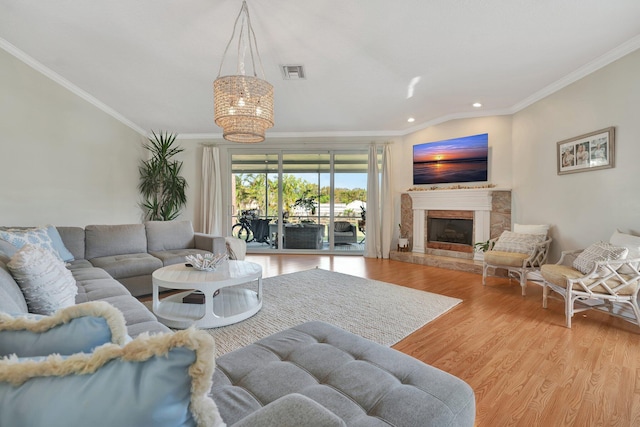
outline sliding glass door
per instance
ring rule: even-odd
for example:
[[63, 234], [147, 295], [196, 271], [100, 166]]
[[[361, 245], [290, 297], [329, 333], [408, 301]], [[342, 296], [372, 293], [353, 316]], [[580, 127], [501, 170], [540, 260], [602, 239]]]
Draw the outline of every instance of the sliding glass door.
[[325, 151], [281, 151], [268, 153], [243, 152], [239, 150], [231, 152], [232, 190], [232, 234], [247, 240], [248, 252], [273, 251], [301, 252], [322, 251], [362, 253], [366, 227], [367, 152]]

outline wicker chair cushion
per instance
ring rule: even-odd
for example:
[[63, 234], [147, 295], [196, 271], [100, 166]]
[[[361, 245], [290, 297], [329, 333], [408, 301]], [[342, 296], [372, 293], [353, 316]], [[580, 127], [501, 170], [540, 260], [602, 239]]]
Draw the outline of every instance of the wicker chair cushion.
[[515, 267], [522, 267], [523, 261], [529, 257], [529, 254], [520, 253], [514, 252], [508, 252], [492, 250], [484, 253], [484, 260], [487, 264], [491, 265], [495, 265]]
[[[573, 268], [565, 265], [555, 264], [546, 264], [541, 267], [541, 274], [546, 281], [561, 287], [566, 288], [567, 284], [567, 279], [577, 279], [584, 276], [584, 274]], [[623, 288], [617, 293], [620, 295], [632, 295], [637, 290], [637, 283]], [[593, 292], [597, 293], [610, 294], [603, 286], [599, 285], [592, 289]], [[609, 287], [614, 288], [620, 285], [620, 281], [613, 279], [606, 280], [606, 282]], [[587, 287], [600, 279], [596, 277], [592, 279], [587, 279], [581, 280]], [[580, 290], [584, 289], [577, 283], [573, 285], [573, 290]], [[623, 275], [624, 279], [629, 279], [630, 276]]]

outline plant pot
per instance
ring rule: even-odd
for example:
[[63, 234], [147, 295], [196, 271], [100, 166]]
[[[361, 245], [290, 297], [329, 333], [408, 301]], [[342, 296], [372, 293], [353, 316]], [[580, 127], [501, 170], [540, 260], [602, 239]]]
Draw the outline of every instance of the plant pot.
[[399, 238], [398, 241], [398, 246], [403, 248], [408, 246], [409, 240], [408, 238]]

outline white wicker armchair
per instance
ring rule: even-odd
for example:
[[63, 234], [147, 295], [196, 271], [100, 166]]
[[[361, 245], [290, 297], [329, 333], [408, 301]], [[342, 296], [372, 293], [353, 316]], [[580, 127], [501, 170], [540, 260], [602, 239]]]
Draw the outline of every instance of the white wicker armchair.
[[[510, 252], [505, 252], [497, 250], [490, 250], [484, 253], [483, 264], [483, 276], [482, 283], [486, 286], [486, 278], [491, 271], [495, 276], [497, 268], [507, 270], [509, 278], [517, 276], [521, 287], [522, 296], [526, 296], [527, 273], [538, 269], [546, 262], [550, 245], [552, 241], [551, 237], [535, 245], [534, 250], [528, 253]], [[497, 242], [498, 238], [491, 240], [491, 247]]]
[[640, 273], [638, 269], [640, 258], [613, 260], [596, 261], [591, 271], [585, 274], [573, 268], [573, 262], [582, 250], [576, 251], [564, 251], [557, 264], [548, 264], [541, 267], [541, 274], [544, 279], [543, 300], [543, 307], [546, 308], [550, 290], [562, 296], [565, 302], [566, 327], [571, 329], [571, 319], [575, 313], [591, 309], [599, 310], [624, 319], [640, 326], [640, 309], [638, 303], [638, 293], [640, 289]]

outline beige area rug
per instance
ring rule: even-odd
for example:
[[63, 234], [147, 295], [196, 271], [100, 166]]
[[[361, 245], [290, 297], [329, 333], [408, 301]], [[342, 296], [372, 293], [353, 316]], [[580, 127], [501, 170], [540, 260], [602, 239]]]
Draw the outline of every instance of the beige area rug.
[[[272, 334], [308, 321], [317, 320], [327, 322], [386, 346], [391, 346], [424, 325], [448, 311], [463, 300], [386, 283], [320, 269], [304, 271], [263, 279], [263, 307], [255, 316], [236, 324], [207, 330], [216, 339], [216, 351], [218, 356], [242, 347]], [[152, 306], [150, 301], [145, 306]]]

